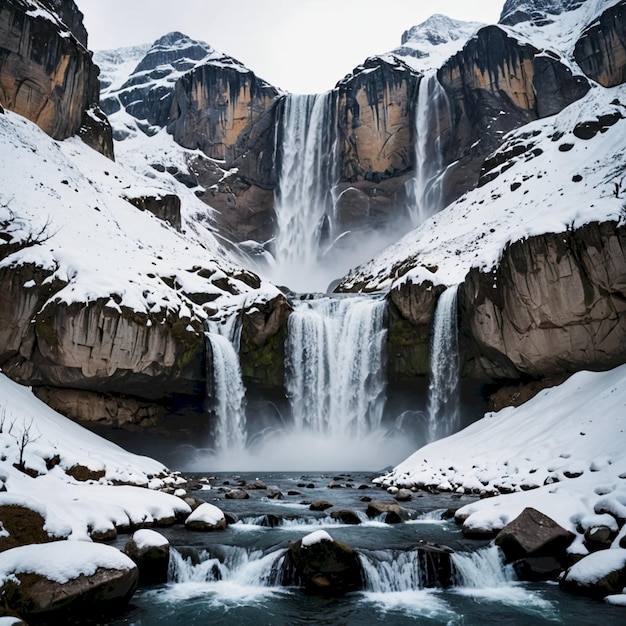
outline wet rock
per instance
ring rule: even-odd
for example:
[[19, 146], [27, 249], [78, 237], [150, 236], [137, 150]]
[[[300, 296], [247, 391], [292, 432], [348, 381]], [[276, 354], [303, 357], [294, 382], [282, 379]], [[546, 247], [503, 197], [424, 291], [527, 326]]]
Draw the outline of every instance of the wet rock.
[[328, 483], [327, 488], [332, 489], [338, 489], [343, 488], [346, 486], [345, 485], [333, 479]]
[[287, 493], [288, 496], [297, 496], [301, 495], [301, 492], [294, 490], [288, 490]]
[[167, 582], [170, 551], [170, 545], [168, 540], [157, 532], [143, 529], [135, 532], [126, 544], [123, 551], [137, 565], [139, 572], [139, 585], [145, 585], [158, 584]]
[[263, 516], [259, 525], [263, 527], [274, 528], [280, 526], [282, 523], [282, 517], [274, 514], [267, 514]]
[[333, 506], [333, 504], [325, 500], [317, 500], [312, 503], [309, 507], [310, 510], [315, 511], [324, 511]]
[[385, 523], [392, 524], [401, 523], [405, 521], [410, 517], [407, 511], [403, 509], [396, 503], [377, 501], [373, 500], [367, 505], [366, 513], [369, 518], [376, 518], [383, 515]]
[[[276, 490], [272, 490], [267, 494], [267, 498], [270, 499], [281, 500], [285, 497], [284, 496], [281, 491]], [[288, 495], [293, 495], [290, 493], [288, 493]]]
[[187, 495], [182, 497], [183, 501], [187, 504], [188, 504], [192, 511], [193, 511], [199, 507], [199, 506], [205, 502], [204, 500], [191, 496]]
[[428, 588], [433, 587], [450, 587], [453, 583], [453, 572], [454, 570], [451, 559], [454, 550], [447, 546], [421, 540], [415, 549], [418, 553], [418, 557], [422, 574], [423, 585]]
[[615, 535], [611, 528], [607, 526], [595, 526], [585, 530], [584, 537], [584, 542], [587, 549], [591, 552], [603, 549], [609, 548]]
[[410, 501], [412, 498], [412, 494], [410, 490], [406, 489], [399, 489], [397, 493], [393, 496], [398, 501]]
[[301, 582], [307, 591], [319, 594], [336, 596], [362, 588], [363, 574], [361, 564], [355, 551], [347, 545], [336, 541], [325, 531], [318, 531], [290, 544], [287, 555]]
[[250, 490], [263, 490], [267, 489], [267, 485], [261, 480], [260, 479], [256, 479], [252, 481], [245, 482], [243, 486]]
[[626, 550], [618, 548], [596, 552], [584, 557], [570, 568], [560, 580], [560, 587], [564, 590], [574, 594], [598, 598], [602, 598], [608, 595], [621, 593], [626, 583]]
[[518, 579], [526, 581], [539, 581], [556, 580], [564, 568], [562, 560], [558, 559], [553, 556], [545, 556], [541, 557], [528, 557], [513, 562], [513, 566]]
[[495, 542], [503, 551], [508, 561], [514, 561], [522, 558], [548, 556], [558, 557], [564, 555], [565, 551], [575, 538], [574, 534], [564, 529], [553, 520], [536, 509], [528, 507], [516, 518], [504, 527], [497, 535]]
[[342, 509], [331, 512], [330, 517], [340, 521], [344, 524], [351, 525], [357, 525], [361, 523], [360, 517], [353, 511], [345, 509]]
[[251, 496], [243, 489], [231, 489], [225, 493], [225, 498], [230, 499], [242, 500], [243, 499], [247, 499]]

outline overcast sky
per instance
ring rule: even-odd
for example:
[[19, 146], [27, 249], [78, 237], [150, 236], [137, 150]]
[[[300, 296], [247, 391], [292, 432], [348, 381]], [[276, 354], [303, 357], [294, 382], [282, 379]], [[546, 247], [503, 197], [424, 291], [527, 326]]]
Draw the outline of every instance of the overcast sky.
[[368, 56], [389, 51], [400, 44], [401, 34], [408, 28], [425, 20], [435, 11], [458, 19], [496, 23], [505, 0], [439, 0], [435, 2], [420, 0], [176, 0], [74, 0], [84, 14], [90, 49], [99, 50], [149, 43], [168, 32], [177, 30], [208, 43], [218, 50], [238, 59], [258, 75], [276, 86], [295, 93], [310, 93], [326, 91]]

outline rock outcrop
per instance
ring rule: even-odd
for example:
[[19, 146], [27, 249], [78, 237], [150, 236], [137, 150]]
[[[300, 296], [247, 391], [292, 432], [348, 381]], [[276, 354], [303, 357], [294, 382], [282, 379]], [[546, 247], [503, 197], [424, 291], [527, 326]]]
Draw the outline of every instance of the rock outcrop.
[[[63, 139], [78, 134], [82, 127], [90, 127], [90, 146], [101, 144], [104, 153], [112, 157], [113, 151], [109, 127], [104, 118], [99, 120], [100, 127], [90, 123], [89, 116], [98, 111], [99, 93], [98, 69], [86, 47], [87, 42], [86, 33], [82, 24], [82, 15], [71, 0], [9, 0], [0, 6], [0, 100], [5, 107], [20, 114], [34, 122], [55, 139]], [[99, 128], [101, 135], [97, 141], [92, 138]]]
[[440, 141], [446, 146], [443, 156], [444, 164], [455, 164], [446, 172], [444, 194], [446, 203], [456, 198], [476, 185], [484, 158], [500, 144], [502, 135], [533, 120], [555, 114], [584, 95], [589, 89], [588, 81], [582, 76], [574, 76], [566, 64], [554, 53], [536, 48], [515, 38], [499, 26], [487, 26], [479, 31], [460, 52], [449, 59], [438, 71], [437, 76], [448, 97], [451, 119], [450, 129]]
[[540, 26], [551, 23], [556, 17], [564, 12], [576, 9], [582, 5], [585, 0], [506, 0], [500, 16], [499, 23], [510, 26], [513, 26], [521, 22], [531, 22], [533, 25]]
[[586, 76], [599, 83], [604, 87], [613, 87], [626, 82], [626, 1], [622, 1], [607, 9], [583, 31], [581, 38], [577, 41], [574, 50], [574, 57]]
[[505, 250], [500, 263], [492, 272], [484, 273], [475, 268], [470, 271], [460, 291], [462, 327], [461, 332], [471, 337], [476, 360], [474, 373], [498, 378], [547, 377], [588, 369], [605, 370], [616, 366], [626, 361], [626, 228], [613, 222], [589, 224], [577, 230], [554, 234], [547, 233], [514, 243]]

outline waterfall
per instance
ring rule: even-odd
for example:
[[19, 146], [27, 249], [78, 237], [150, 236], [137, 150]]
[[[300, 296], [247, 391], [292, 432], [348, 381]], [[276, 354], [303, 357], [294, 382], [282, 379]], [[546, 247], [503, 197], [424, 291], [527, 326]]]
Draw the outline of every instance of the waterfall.
[[277, 232], [274, 247], [275, 251], [277, 279], [291, 284], [296, 280], [300, 286], [307, 272], [313, 270], [317, 262], [320, 244], [324, 238], [330, 235], [330, 221], [333, 211], [332, 188], [337, 179], [335, 151], [336, 101], [333, 91], [322, 94], [306, 95], [289, 95], [285, 97], [281, 123], [277, 130], [278, 189], [275, 198]]
[[434, 72], [423, 77], [419, 83], [415, 108], [415, 175], [408, 188], [410, 220], [415, 227], [443, 208], [442, 178], [444, 173], [442, 135], [450, 123], [450, 107], [447, 95], [437, 78], [437, 74]]
[[286, 348], [286, 384], [296, 429], [322, 433], [363, 437], [380, 427], [385, 400], [386, 378], [384, 349], [386, 338], [385, 316], [386, 304], [382, 297], [360, 296], [318, 298], [297, 302], [288, 322], [288, 336]]
[[240, 369], [238, 350], [241, 330], [235, 315], [231, 315], [221, 324], [215, 321], [208, 321], [206, 335], [207, 351], [207, 395], [212, 401], [212, 409], [215, 415], [213, 427], [213, 446], [216, 451], [241, 450], [246, 446], [245, 390]]
[[431, 335], [430, 358], [430, 377], [428, 405], [428, 422], [429, 440], [432, 441], [449, 435], [459, 430], [460, 414], [460, 370], [458, 344], [457, 299], [458, 285], [447, 288], [441, 295], [436, 307]]
[[403, 552], [387, 550], [373, 552], [369, 554], [361, 553], [359, 557], [363, 570], [365, 590], [380, 593], [405, 591], [423, 588], [424, 581], [421, 568], [419, 555], [417, 551], [407, 551]]
[[213, 555], [206, 551], [196, 552], [192, 555], [183, 556], [177, 549], [171, 547], [168, 574], [168, 581], [176, 583], [189, 583], [227, 581], [234, 582], [244, 586], [278, 586], [280, 578], [282, 562], [287, 549], [282, 549], [266, 554], [259, 550], [248, 551], [244, 548], [233, 546], [221, 546], [214, 548], [217, 554]]
[[496, 545], [491, 546], [472, 552], [464, 553], [458, 552], [451, 555], [455, 578], [456, 586], [472, 589], [484, 589], [510, 586], [510, 583], [516, 580], [512, 565], [505, 566], [502, 553]]

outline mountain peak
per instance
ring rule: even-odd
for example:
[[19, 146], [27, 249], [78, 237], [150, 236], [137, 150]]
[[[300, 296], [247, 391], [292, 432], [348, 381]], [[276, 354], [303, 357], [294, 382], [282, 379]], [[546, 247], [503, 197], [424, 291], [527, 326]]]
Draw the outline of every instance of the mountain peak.
[[586, 1], [584, 0], [507, 0], [504, 5], [500, 18], [499, 23], [510, 26], [523, 22], [530, 22], [537, 26], [541, 26], [553, 22], [552, 18], [563, 13], [577, 9]]
[[427, 42], [432, 45], [441, 45], [458, 39], [463, 37], [462, 31], [466, 30], [468, 25], [480, 25], [473, 22], [467, 22], [454, 19], [442, 14], [433, 14], [423, 22], [412, 27], [403, 33], [401, 41], [402, 45], [412, 42], [414, 43]]

